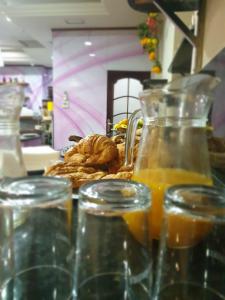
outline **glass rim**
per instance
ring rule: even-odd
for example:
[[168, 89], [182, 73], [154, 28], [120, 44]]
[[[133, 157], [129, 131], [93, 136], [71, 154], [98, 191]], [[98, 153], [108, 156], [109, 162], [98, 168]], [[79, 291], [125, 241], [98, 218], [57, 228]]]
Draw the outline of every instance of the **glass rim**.
[[[140, 92], [139, 95], [140, 98], [143, 98], [147, 96], [154, 95], [154, 94], [157, 95], [165, 96], [168, 95], [187, 95], [187, 91], [184, 89], [177, 89], [171, 90], [155, 87], [157, 88], [154, 88], [146, 89]], [[205, 95], [205, 93], [203, 92], [199, 92], [194, 94], [197, 96]], [[208, 97], [210, 97], [209, 94]]]
[[102, 180], [95, 180], [85, 184], [80, 187], [79, 192], [79, 204], [97, 211], [98, 210], [105, 211], [110, 210], [114, 211], [118, 210], [129, 211], [141, 209], [145, 209], [150, 207], [151, 201], [151, 194], [149, 188], [145, 185], [132, 180], [114, 179], [106, 179]]
[[50, 206], [53, 204], [65, 202], [71, 198], [72, 200], [72, 185], [69, 179], [50, 176], [44, 176], [38, 175], [36, 176], [27, 176], [15, 178], [4, 178], [0, 183], [0, 206], [9, 207], [33, 207]]
[[[219, 188], [219, 187], [196, 184], [185, 184], [181, 185], [175, 185], [168, 188], [165, 195], [165, 207], [166, 211], [172, 208], [176, 208], [194, 215], [213, 217], [213, 216], [218, 217], [218, 214], [221, 218], [221, 209], [225, 209], [225, 188]], [[205, 200], [200, 202], [198, 199], [191, 198], [190, 202], [184, 200], [185, 196], [184, 193], [189, 193], [189, 195], [204, 196]], [[223, 217], [225, 219], [225, 213]], [[210, 212], [210, 215], [207, 214]]]

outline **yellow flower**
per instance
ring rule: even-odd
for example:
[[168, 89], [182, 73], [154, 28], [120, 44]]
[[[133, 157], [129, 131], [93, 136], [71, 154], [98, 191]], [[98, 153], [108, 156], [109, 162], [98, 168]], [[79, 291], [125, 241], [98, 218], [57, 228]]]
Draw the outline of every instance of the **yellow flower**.
[[128, 124], [128, 119], [124, 119], [120, 121], [119, 124], [129, 125]]
[[157, 38], [153, 38], [151, 39], [152, 41], [151, 40], [152, 44], [156, 46], [158, 43], [158, 39]]
[[150, 45], [152, 44], [152, 38], [147, 38], [147, 44]]
[[162, 71], [160, 66], [158, 65], [156, 65], [152, 67], [151, 72], [153, 73], [157, 73], [158, 74], [162, 72], [160, 71]]
[[143, 47], [144, 46], [144, 42], [145, 44], [144, 39], [145, 38], [141, 39], [140, 38], [140, 43]]
[[113, 128], [115, 130], [117, 130], [119, 128], [119, 124], [115, 124]]
[[124, 129], [127, 129], [128, 123], [128, 119], [122, 119], [122, 120], [115, 124], [113, 128], [115, 130], [122, 129], [120, 128]]
[[149, 13], [148, 16], [153, 18], [156, 17], [157, 17], [158, 13]]
[[125, 124], [120, 124], [120, 127], [119, 128], [127, 129], [127, 125]]
[[146, 36], [144, 39], [143, 37], [140, 41], [140, 43], [143, 47], [144, 46], [148, 44], [148, 39]]
[[149, 60], [154, 61], [156, 58], [156, 53], [153, 51], [150, 52], [148, 58], [149, 56]]

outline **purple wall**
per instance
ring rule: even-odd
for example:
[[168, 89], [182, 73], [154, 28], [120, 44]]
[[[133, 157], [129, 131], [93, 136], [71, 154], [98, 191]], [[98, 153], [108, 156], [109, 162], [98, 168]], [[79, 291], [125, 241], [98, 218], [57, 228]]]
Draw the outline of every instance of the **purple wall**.
[[31, 98], [27, 102], [27, 107], [32, 108], [35, 112], [39, 112], [39, 108], [42, 104], [43, 99], [47, 98], [47, 90], [48, 86], [52, 85], [52, 70], [48, 68], [43, 67], [21, 66], [7, 66], [0, 69], [0, 82], [2, 82], [4, 77], [8, 83], [10, 78], [14, 79], [17, 78], [19, 82], [25, 82], [29, 84], [29, 88], [25, 88], [25, 95]]
[[[60, 149], [69, 144], [68, 137], [71, 135], [85, 136], [92, 133], [105, 134], [107, 93], [107, 70], [139, 70], [144, 71], [149, 70], [149, 62], [139, 43], [136, 30], [132, 31], [107, 31], [53, 31], [53, 80], [54, 102], [54, 148]], [[63, 108], [63, 95], [65, 91], [69, 94], [69, 108]], [[88, 47], [83, 44], [88, 40], [92, 41], [92, 46]], [[89, 53], [95, 53], [96, 57], [90, 57]]]

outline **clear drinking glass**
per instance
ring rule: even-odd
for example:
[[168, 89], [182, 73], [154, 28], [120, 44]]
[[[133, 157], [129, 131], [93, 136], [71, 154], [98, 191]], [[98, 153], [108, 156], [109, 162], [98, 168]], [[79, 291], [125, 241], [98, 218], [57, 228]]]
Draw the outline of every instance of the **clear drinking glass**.
[[[163, 229], [161, 236], [159, 257], [155, 290], [153, 300], [159, 300], [220, 300], [225, 299], [225, 249], [224, 245], [225, 235], [225, 190], [212, 187], [197, 185], [182, 185], [169, 188], [166, 194], [165, 203], [165, 213]], [[173, 231], [169, 230], [173, 226]]]
[[[103, 180], [89, 183], [80, 188], [79, 195], [79, 206], [78, 210], [79, 218], [79, 222], [77, 236], [77, 247], [75, 269], [75, 285], [76, 295], [75, 299], [84, 300], [114, 300], [149, 299], [150, 295], [151, 277], [151, 251], [150, 242], [147, 232], [148, 228], [147, 223], [147, 214], [150, 204], [150, 196], [148, 188], [143, 185], [131, 181], [121, 180]], [[133, 225], [135, 221], [135, 228]]]
[[72, 211], [71, 188], [70, 182], [64, 179], [45, 177], [26, 177], [15, 179], [4, 179], [0, 184], [0, 291], [0, 300], [63, 300], [72, 299], [72, 292], [73, 282], [72, 278], [74, 258], [74, 246], [71, 233], [72, 227]]

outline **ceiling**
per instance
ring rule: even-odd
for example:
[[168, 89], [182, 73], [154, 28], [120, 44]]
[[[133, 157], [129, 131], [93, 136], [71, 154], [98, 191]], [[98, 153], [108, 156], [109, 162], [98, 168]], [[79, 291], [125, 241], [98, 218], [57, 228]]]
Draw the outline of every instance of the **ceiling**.
[[145, 14], [133, 10], [128, 4], [128, 0], [35, 0], [0, 0], [0, 47], [2, 54], [3, 60], [5, 64], [19, 64], [38, 65], [51, 66], [52, 48], [52, 30], [59, 29], [75, 28], [80, 29], [84, 28], [135, 27], [146, 18]]

